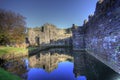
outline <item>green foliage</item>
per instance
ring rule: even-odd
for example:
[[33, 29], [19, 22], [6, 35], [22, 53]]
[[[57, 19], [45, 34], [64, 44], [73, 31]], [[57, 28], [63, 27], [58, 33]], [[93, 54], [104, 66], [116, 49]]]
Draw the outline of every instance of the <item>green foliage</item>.
[[6, 34], [2, 33], [0, 35], [0, 41], [2, 45], [6, 45], [4, 44], [9, 43], [9, 40]]
[[25, 24], [25, 17], [22, 16], [22, 15], [14, 13], [14, 12], [2, 10], [0, 8], [0, 45], [3, 45], [13, 43], [22, 43], [24, 41], [25, 37], [25, 33], [26, 29]]
[[1, 68], [0, 69], [0, 80], [21, 80], [19, 77], [8, 72]]

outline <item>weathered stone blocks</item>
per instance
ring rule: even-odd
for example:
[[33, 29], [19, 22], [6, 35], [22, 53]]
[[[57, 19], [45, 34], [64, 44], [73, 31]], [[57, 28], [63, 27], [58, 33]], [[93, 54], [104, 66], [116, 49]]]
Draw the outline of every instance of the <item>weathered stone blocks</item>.
[[[89, 18], [88, 22], [84, 22], [83, 28], [84, 36], [85, 49], [95, 57], [110, 67], [117, 72], [120, 73], [120, 1], [118, 0], [101, 0], [103, 1], [99, 1], [96, 6], [95, 14], [93, 16], [89, 16]], [[78, 43], [81, 43], [81, 41], [78, 41]], [[79, 34], [81, 35], [80, 32]], [[80, 37], [79, 38], [80, 40]]]
[[28, 38], [30, 45], [41, 45], [41, 46], [49, 44], [50, 46], [50, 44], [52, 45], [55, 44], [53, 45], [60, 44], [65, 44], [66, 42], [66, 45], [70, 45], [69, 44], [72, 34], [72, 32], [70, 28], [68, 29], [60, 29], [55, 26], [51, 24], [44, 24], [43, 26], [35, 28], [31, 29], [33, 28], [28, 29]]

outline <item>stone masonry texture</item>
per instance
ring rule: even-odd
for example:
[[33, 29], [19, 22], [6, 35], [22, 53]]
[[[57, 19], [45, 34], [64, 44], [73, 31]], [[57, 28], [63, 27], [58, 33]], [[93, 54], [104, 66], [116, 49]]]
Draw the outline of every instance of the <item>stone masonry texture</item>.
[[[85, 33], [81, 33], [81, 28], [77, 28], [76, 30], [80, 32], [79, 33], [78, 35], [84, 35], [82, 41], [84, 38], [84, 42], [81, 42], [81, 37], [79, 37], [79, 41], [76, 43], [81, 44], [85, 43], [84, 44], [84, 49], [90, 53], [92, 55], [107, 65], [115, 71], [119, 73], [120, 73], [120, 0], [99, 0], [96, 5], [96, 9], [95, 10], [94, 15], [89, 15], [88, 20], [89, 21], [85, 20], [83, 25], [82, 28], [82, 32], [84, 32]], [[76, 46], [75, 43], [74, 46]], [[73, 33], [75, 32], [74, 30]], [[73, 40], [74, 42], [74, 39]]]
[[38, 45], [53, 44], [69, 44], [70, 38], [71, 40], [72, 33], [71, 28], [65, 29], [60, 29], [55, 26], [51, 24], [47, 24], [49, 23], [43, 25], [43, 26], [35, 28], [29, 28], [28, 31], [28, 41], [30, 44], [31, 45]]

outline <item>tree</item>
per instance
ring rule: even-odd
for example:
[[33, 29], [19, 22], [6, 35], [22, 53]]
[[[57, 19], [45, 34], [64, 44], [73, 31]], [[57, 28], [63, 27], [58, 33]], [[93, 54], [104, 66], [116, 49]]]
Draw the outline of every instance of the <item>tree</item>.
[[24, 41], [25, 37], [26, 26], [24, 25], [26, 25], [25, 21], [25, 17], [21, 16], [23, 15], [17, 14], [11, 11], [7, 11], [0, 9], [0, 46], [2, 43], [2, 45], [14, 43], [22, 43]]

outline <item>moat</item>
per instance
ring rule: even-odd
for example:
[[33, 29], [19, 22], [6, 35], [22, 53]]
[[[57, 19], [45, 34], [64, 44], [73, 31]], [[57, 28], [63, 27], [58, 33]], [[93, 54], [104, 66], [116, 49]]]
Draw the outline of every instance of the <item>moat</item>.
[[53, 49], [45, 50], [30, 56], [30, 55], [27, 57], [15, 59], [3, 62], [3, 63], [4, 64], [0, 65], [8, 71], [23, 78], [23, 80], [118, 80], [120, 79], [120, 75], [96, 59], [88, 53], [84, 51], [72, 51], [71, 49], [67, 48], [55, 48]]

